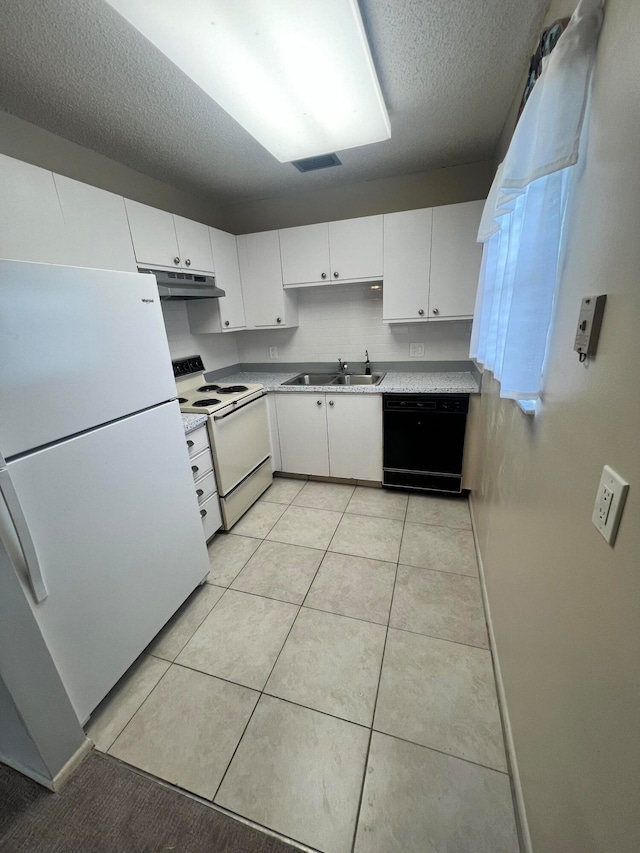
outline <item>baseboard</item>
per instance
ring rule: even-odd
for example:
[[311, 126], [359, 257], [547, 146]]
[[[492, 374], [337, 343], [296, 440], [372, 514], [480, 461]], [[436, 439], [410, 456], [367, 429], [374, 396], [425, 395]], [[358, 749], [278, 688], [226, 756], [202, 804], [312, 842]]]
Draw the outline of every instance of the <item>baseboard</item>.
[[491, 647], [493, 664], [504, 730], [508, 759], [515, 798], [518, 826], [523, 853], [533, 853], [523, 793], [505, 692], [493, 626], [490, 606], [487, 594], [483, 562], [479, 546], [474, 511], [472, 494], [469, 499], [473, 535], [479, 570], [481, 588]]
[[81, 745], [55, 776], [51, 785], [51, 790], [59, 793], [77, 769], [94, 747], [93, 741], [86, 737]]

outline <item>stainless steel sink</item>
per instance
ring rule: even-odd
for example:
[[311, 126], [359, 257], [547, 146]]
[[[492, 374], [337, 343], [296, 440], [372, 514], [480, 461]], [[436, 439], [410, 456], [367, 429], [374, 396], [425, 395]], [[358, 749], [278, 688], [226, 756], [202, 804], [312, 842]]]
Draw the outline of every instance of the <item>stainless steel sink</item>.
[[331, 384], [334, 385], [344, 385], [348, 386], [353, 385], [378, 385], [384, 377], [385, 374], [373, 374], [369, 375], [365, 374], [338, 374]]
[[386, 374], [374, 374], [370, 375], [362, 374], [316, 373], [302, 373], [282, 383], [282, 385], [310, 386], [327, 385], [339, 385], [343, 386], [360, 385], [378, 385]]
[[302, 373], [293, 378], [282, 383], [282, 385], [299, 385], [301, 386], [308, 385], [312, 386], [317, 385], [330, 385], [335, 378], [337, 374], [319, 373]]

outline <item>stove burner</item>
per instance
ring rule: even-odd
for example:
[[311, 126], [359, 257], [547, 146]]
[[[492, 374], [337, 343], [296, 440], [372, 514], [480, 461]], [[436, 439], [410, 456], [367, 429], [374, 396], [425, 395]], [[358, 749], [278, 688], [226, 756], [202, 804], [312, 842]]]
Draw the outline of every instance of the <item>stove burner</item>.
[[188, 402], [187, 398], [181, 397], [179, 397], [178, 400], [179, 404], [183, 404], [187, 402]]
[[212, 392], [219, 391], [221, 387], [215, 384], [208, 384], [203, 386], [198, 389], [199, 392]]
[[220, 394], [227, 394], [244, 392], [248, 390], [247, 386], [239, 385], [230, 385], [232, 386], [220, 387], [216, 390]]
[[203, 399], [194, 401], [192, 405], [195, 407], [207, 407], [214, 406], [220, 403], [221, 401], [217, 399]]

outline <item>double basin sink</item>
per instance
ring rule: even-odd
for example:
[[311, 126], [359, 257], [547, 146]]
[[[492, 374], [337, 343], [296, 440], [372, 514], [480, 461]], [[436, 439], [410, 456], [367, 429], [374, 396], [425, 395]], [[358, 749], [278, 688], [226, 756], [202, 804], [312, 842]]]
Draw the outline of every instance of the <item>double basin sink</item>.
[[369, 385], [378, 385], [384, 377], [385, 373], [365, 374], [343, 373], [302, 373], [282, 383], [282, 385], [311, 386], [346, 386]]

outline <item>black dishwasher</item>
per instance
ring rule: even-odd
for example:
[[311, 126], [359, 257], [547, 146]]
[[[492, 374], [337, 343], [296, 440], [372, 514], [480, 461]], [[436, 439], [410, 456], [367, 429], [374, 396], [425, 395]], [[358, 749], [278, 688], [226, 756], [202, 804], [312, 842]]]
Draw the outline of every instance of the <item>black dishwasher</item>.
[[469, 405], [469, 394], [384, 394], [383, 399], [383, 486], [460, 494], [462, 490], [462, 467], [466, 422]]

